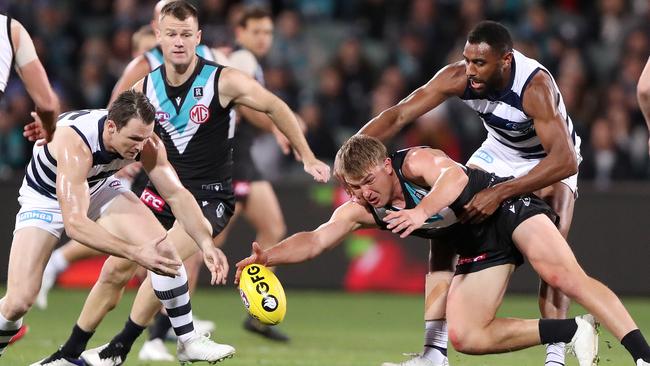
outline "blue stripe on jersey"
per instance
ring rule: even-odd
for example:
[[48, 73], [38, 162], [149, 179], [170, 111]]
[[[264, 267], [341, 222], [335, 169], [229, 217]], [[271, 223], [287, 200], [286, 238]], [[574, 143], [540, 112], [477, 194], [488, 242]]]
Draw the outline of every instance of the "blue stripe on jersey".
[[115, 160], [116, 159], [120, 158], [120, 155], [105, 151], [99, 150], [91, 154], [93, 155], [92, 156], [93, 160], [92, 166], [94, 166], [102, 164], [108, 164]]
[[43, 195], [50, 198], [56, 199], [56, 195], [54, 193], [54, 195], [50, 193], [46, 190], [41, 187], [35, 182], [30, 178], [29, 174], [24, 175], [28, 185], [28, 186], [35, 190], [42, 195]]
[[[186, 97], [180, 109], [177, 113], [170, 99], [167, 97], [164, 80], [160, 69], [159, 69], [151, 73], [152, 80], [157, 98], [160, 102], [160, 108], [170, 116], [168, 120], [179, 133], [183, 133], [189, 121], [189, 111], [195, 104], [195, 99]], [[188, 93], [192, 91], [197, 87], [206, 85], [209, 78], [216, 68], [215, 66], [205, 64], [200, 72], [195, 78], [192, 85], [188, 90]]]
[[89, 143], [86, 137], [76, 126], [71, 125], [68, 127], [71, 127], [82, 139], [87, 146], [92, 150], [92, 148]]
[[164, 60], [161, 50], [157, 47], [156, 47], [149, 51], [152, 56], [161, 64], [163, 64]]
[[56, 166], [57, 166], [57, 162], [56, 161], [50, 153], [46, 143], [43, 149], [44, 152], [47, 159], [50, 163], [51, 165]]
[[495, 126], [491, 126], [494, 132], [498, 134], [500, 136], [511, 142], [521, 142], [536, 137], [536, 131], [532, 128], [531, 127], [530, 131], [523, 135], [517, 136], [512, 136], [502, 131], [496, 127]]
[[488, 125], [506, 130], [522, 132], [532, 127], [533, 123], [533, 119], [523, 122], [517, 123], [497, 116], [491, 113], [484, 113], [476, 112]]
[[540, 144], [534, 146], [528, 147], [519, 147], [513, 146], [502, 141], [498, 142], [502, 144], [505, 146], [518, 151], [525, 153], [534, 153], [538, 154], [539, 153], [544, 152], [544, 147]]
[[[30, 163], [29, 169], [31, 170], [32, 174], [36, 180], [36, 182], [41, 188], [45, 190], [51, 194], [56, 195], [56, 188], [51, 186], [43, 180], [40, 176], [36, 167], [36, 164], [34, 159], [32, 159]], [[27, 175], [25, 176], [29, 176], [29, 171]]]
[[529, 159], [540, 159], [545, 157], [548, 155], [545, 153], [539, 153], [537, 154], [523, 155], [522, 158]]
[[39, 165], [47, 177], [54, 182], [56, 182], [56, 173], [51, 170], [48, 166], [44, 164], [40, 156], [40, 154], [36, 155], [37, 160]]
[[[406, 187], [408, 192], [415, 203], [416, 205], [420, 203], [421, 201], [420, 196], [417, 191], [417, 189], [412, 186], [410, 182], [406, 181], [404, 181]], [[429, 223], [435, 221], [441, 220], [444, 218], [439, 214], [434, 214], [424, 222]]]
[[196, 48], [196, 54], [203, 58], [210, 60], [213, 58], [211, 54], [207, 54], [212, 52], [209, 50], [211, 49], [207, 46], [203, 45], [198, 45]]

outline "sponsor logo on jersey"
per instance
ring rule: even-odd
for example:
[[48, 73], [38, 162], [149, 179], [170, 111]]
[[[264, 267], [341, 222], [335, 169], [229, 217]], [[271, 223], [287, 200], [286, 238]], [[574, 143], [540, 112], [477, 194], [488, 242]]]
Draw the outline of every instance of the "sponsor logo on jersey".
[[170, 114], [166, 112], [162, 111], [156, 111], [156, 120], [160, 123], [167, 121], [170, 119]]
[[157, 212], [162, 212], [165, 204], [165, 201], [160, 197], [147, 188], [145, 188], [140, 197], [140, 199], [143, 203]]
[[53, 221], [53, 215], [49, 213], [36, 210], [31, 210], [33, 211], [27, 211], [20, 214], [19, 217], [18, 221], [20, 222], [28, 220], [40, 220], [45, 222], [50, 223]]
[[522, 200], [524, 205], [527, 207], [530, 205], [531, 199], [530, 197], [523, 197]]
[[476, 151], [474, 155], [475, 157], [480, 159], [483, 160], [488, 163], [492, 163], [494, 160], [492, 156], [484, 150], [480, 149]]
[[203, 87], [201, 86], [197, 87], [196, 86], [193, 90], [193, 97], [198, 100], [199, 98], [200, 100], [203, 96]]
[[483, 253], [478, 256], [474, 257], [463, 257], [459, 258], [457, 264], [460, 265], [470, 263], [478, 262], [486, 259], [487, 257], [487, 253]]
[[224, 204], [220, 202], [218, 206], [217, 205], [216, 214], [218, 218], [220, 218], [222, 217], [225, 210], [225, 208]]
[[196, 105], [192, 107], [189, 113], [190, 115], [190, 119], [195, 123], [200, 124], [205, 122], [209, 119], [210, 115], [209, 109], [204, 105], [200, 104], [196, 104]]
[[212, 183], [210, 184], [203, 184], [201, 187], [202, 190], [221, 191], [223, 188], [221, 183]]

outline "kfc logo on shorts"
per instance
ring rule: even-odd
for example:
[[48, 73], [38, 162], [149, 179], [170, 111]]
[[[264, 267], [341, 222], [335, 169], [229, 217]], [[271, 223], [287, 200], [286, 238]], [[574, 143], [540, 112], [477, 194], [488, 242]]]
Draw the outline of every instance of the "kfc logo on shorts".
[[156, 116], [155, 118], [157, 122], [161, 123], [169, 120], [170, 118], [170, 114], [166, 112], [162, 111], [158, 111], [156, 112]]
[[165, 201], [160, 197], [147, 188], [141, 193], [140, 200], [146, 205], [157, 212], [162, 212], [165, 204]]
[[210, 116], [210, 114], [209, 109], [205, 106], [201, 104], [198, 104], [193, 107], [192, 108], [189, 113], [190, 114], [190, 118], [194, 123], [201, 124], [207, 121]]

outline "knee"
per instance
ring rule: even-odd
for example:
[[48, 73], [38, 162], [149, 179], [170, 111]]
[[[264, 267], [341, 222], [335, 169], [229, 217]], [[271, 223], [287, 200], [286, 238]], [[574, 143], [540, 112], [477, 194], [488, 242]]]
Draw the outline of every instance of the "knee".
[[450, 342], [456, 351], [467, 354], [476, 355], [484, 354], [488, 351], [485, 342], [483, 341], [486, 337], [482, 336], [482, 332], [477, 329], [472, 329], [467, 326], [460, 326], [449, 324], [448, 333]]
[[120, 288], [124, 287], [131, 278], [133, 276], [134, 272], [137, 267], [130, 263], [127, 265], [123, 265], [112, 262], [108, 259], [102, 268], [100, 276], [97, 282], [98, 284], [103, 285]]
[[6, 296], [2, 301], [2, 314], [7, 320], [15, 321], [19, 319], [25, 315], [29, 311], [33, 304], [35, 300], [36, 295], [32, 296], [28, 296], [27, 294], [22, 294], [17, 296]]
[[548, 274], [544, 280], [548, 285], [555, 289], [559, 290], [570, 298], [576, 297], [580, 288], [583, 287], [584, 280], [587, 276], [583, 273], [566, 269], [562, 269]]

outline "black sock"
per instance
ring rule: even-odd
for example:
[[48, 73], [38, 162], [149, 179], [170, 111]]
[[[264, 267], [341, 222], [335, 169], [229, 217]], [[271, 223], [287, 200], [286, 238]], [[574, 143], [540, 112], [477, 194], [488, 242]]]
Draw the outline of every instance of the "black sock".
[[114, 337], [111, 341], [109, 347], [106, 349], [115, 348], [110, 346], [115, 346], [122, 349], [121, 354], [125, 356], [130, 350], [133, 344], [136, 340], [142, 333], [144, 331], [145, 327], [139, 325], [133, 322], [129, 316], [127, 321], [124, 326], [123, 330]]
[[61, 351], [64, 356], [72, 358], [79, 358], [81, 354], [86, 348], [88, 342], [94, 333], [95, 332], [87, 332], [83, 330], [76, 324], [75, 324], [70, 335], [65, 344], [61, 347]]
[[154, 321], [152, 325], [148, 327], [149, 337], [149, 341], [157, 338], [161, 339], [165, 339], [166, 335], [171, 327], [171, 323], [169, 317], [159, 312], [155, 317]]
[[561, 342], [567, 343], [571, 341], [577, 330], [578, 326], [575, 319], [539, 319], [539, 329], [541, 344], [547, 344]]
[[635, 362], [640, 359], [646, 362], [650, 362], [650, 347], [639, 329], [635, 329], [627, 334], [622, 338], [621, 343], [627, 350], [631, 355]]

